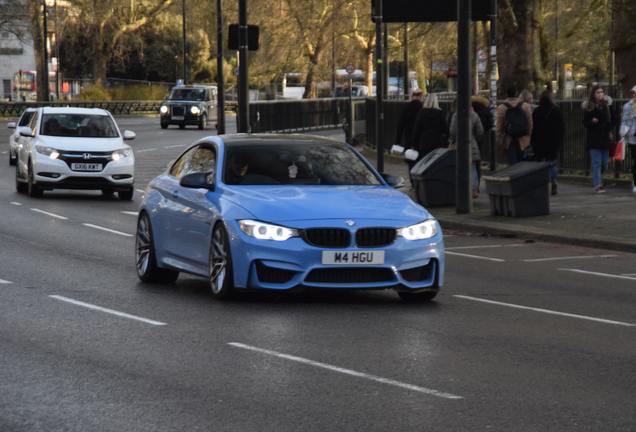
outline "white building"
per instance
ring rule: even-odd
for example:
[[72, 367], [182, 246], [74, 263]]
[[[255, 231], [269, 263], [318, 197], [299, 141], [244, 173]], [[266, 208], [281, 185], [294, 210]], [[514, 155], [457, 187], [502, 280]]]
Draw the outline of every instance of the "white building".
[[[26, 1], [12, 1], [0, 0], [1, 10], [0, 14], [4, 13], [9, 14], [11, 18], [7, 24], [0, 28], [0, 79], [2, 83], [0, 90], [0, 98], [16, 100], [17, 95], [13, 90], [15, 73], [21, 70], [26, 71], [35, 71], [36, 66], [35, 53], [28, 25], [28, 14]], [[22, 41], [17, 37], [15, 33], [19, 33], [23, 36]]]

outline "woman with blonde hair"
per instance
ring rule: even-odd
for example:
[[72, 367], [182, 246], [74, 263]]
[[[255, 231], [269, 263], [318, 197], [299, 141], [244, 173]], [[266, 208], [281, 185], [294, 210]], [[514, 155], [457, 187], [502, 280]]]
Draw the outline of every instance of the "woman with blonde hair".
[[424, 103], [424, 108], [431, 108], [440, 109], [437, 95], [433, 93], [428, 93], [426, 99]]
[[432, 151], [438, 148], [442, 148], [447, 146], [448, 125], [442, 110], [439, 107], [437, 94], [429, 93], [425, 99], [424, 106], [417, 115], [413, 132], [413, 145], [419, 154], [418, 159], [420, 159]]

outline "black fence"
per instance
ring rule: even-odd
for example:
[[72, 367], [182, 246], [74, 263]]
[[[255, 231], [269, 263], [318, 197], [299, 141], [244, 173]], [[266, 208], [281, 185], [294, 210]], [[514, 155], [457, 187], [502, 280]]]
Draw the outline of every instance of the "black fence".
[[7, 117], [18, 117], [26, 108], [36, 108], [48, 106], [55, 107], [97, 108], [106, 109], [114, 115], [154, 114], [158, 114], [161, 105], [163, 101], [72, 101], [56, 101], [54, 102], [0, 102], [0, 115]]

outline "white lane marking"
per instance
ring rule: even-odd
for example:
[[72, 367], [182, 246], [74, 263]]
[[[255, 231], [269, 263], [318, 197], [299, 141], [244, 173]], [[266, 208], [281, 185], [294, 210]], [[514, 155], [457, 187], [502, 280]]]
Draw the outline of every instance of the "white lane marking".
[[463, 399], [463, 397], [426, 388], [405, 383], [343, 368], [319, 362], [314, 361], [304, 358], [286, 354], [270, 350], [260, 348], [236, 342], [230, 342], [229, 345], [270, 355], [302, 363], [309, 365], [334, 371], [391, 385], [431, 395], [449, 399]]
[[68, 218], [52, 213], [48, 212], [35, 208], [31, 208], [31, 210], [37, 212], [47, 215], [57, 218], [65, 220], [69, 219]]
[[453, 247], [446, 247], [445, 250], [453, 249], [471, 249], [488, 248], [509, 247], [527, 246], [525, 245], [527, 244], [511, 244], [509, 245], [494, 245], [474, 246]]
[[549, 310], [506, 303], [489, 300], [467, 296], [459, 295], [454, 295], [454, 297], [486, 303], [514, 308], [534, 311], [562, 316], [587, 320], [631, 327], [636, 327], [636, 324], [622, 322], [580, 315], [572, 314]]
[[630, 277], [622, 275], [616, 275], [587, 271], [575, 269], [568, 269], [560, 268], [558, 270], [575, 272], [585, 274], [614, 278], [624, 279], [631, 280], [636, 280], [636, 277]]
[[109, 232], [124, 236], [128, 236], [133, 237], [134, 235], [118, 231], [95, 225], [86, 223], [83, 223], [83, 225], [93, 228]]
[[136, 191], [141, 193], [145, 193], [145, 190], [137, 189]]
[[3, 151], [2, 154], [4, 154], [8, 153], [8, 151]]
[[167, 146], [164, 148], [173, 148], [186, 146], [186, 144], [182, 144], [178, 145]]
[[5, 280], [1, 279], [0, 280], [0, 284], [10, 284], [13, 282]]
[[557, 260], [578, 259], [600, 258], [604, 258], [615, 257], [619, 255], [598, 255], [596, 256], [580, 256], [558, 257], [549, 258], [533, 259], [529, 259], [523, 260], [521, 261], [528, 262], [537, 262], [544, 261]]
[[636, 276], [636, 273], [632, 274], [622, 274], [622, 276]]
[[11, 202], [12, 205], [21, 206], [22, 204], [18, 202]]
[[489, 260], [499, 262], [505, 262], [505, 260], [501, 259], [484, 257], [480, 256], [471, 255], [453, 252], [451, 252], [445, 251], [445, 254], [452, 255], [454, 255], [466, 257], [480, 259]]
[[98, 306], [76, 300], [69, 298], [57, 295], [50, 295], [49, 297], [66, 302], [92, 309], [111, 314], [123, 317], [140, 321], [150, 324], [155, 325], [168, 325], [165, 323], [129, 314]]
[[122, 213], [131, 215], [138, 216], [139, 213], [134, 211], [122, 211]]
[[149, 148], [151, 149], [136, 150], [135, 152], [137, 153], [149, 151], [153, 151], [157, 149], [155, 148]]

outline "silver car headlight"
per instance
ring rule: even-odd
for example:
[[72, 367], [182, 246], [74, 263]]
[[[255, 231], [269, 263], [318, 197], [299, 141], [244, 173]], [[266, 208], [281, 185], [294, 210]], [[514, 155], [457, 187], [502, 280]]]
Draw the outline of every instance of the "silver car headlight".
[[433, 219], [429, 219], [425, 221], [408, 227], [402, 228], [398, 230], [398, 236], [404, 237], [407, 240], [420, 240], [429, 238], [434, 237], [438, 232], [437, 222]]
[[164, 105], [163, 104], [160, 108], [160, 113], [165, 114], [167, 113], [169, 109], [168, 110], [168, 106]]
[[36, 147], [36, 151], [41, 154], [48, 156], [52, 159], [57, 159], [59, 156], [59, 151], [51, 147], [37, 145]]
[[254, 238], [262, 240], [285, 241], [292, 237], [298, 237], [299, 233], [296, 229], [292, 229], [276, 225], [250, 220], [239, 220], [238, 222], [241, 229], [244, 233]]
[[113, 152], [111, 157], [113, 161], [118, 161], [123, 158], [128, 157], [132, 154], [132, 150], [129, 148], [124, 148], [126, 149], [121, 149], [114, 152]]
[[191, 113], [196, 115], [200, 113], [202, 111], [199, 108], [199, 107], [193, 105], [190, 109]]

